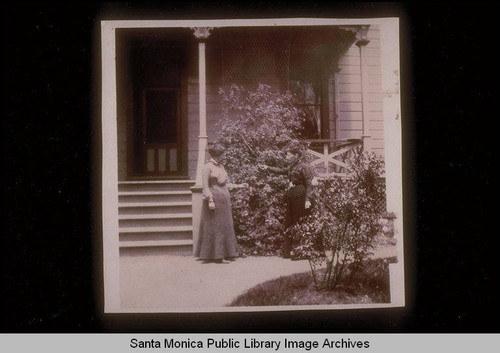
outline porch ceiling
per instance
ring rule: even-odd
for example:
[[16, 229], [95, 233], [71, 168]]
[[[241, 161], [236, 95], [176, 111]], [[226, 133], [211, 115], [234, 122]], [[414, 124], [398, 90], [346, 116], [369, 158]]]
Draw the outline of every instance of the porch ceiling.
[[[245, 57], [246, 62], [258, 66], [260, 61], [262, 66], [277, 65], [286, 70], [286, 80], [297, 80], [315, 82], [326, 74], [336, 72], [338, 68], [337, 63], [340, 56], [352, 45], [356, 38], [355, 32], [338, 26], [318, 26], [306, 27], [236, 27], [214, 28], [210, 40], [212, 44], [220, 47], [225, 56], [222, 61], [222, 65], [233, 60], [241, 60]], [[265, 61], [267, 56], [275, 59]], [[222, 70], [228, 70], [227, 66]]]

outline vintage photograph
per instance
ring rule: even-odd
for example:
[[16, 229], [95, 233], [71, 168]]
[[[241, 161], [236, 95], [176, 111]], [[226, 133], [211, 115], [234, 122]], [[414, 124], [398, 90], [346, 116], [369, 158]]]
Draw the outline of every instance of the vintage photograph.
[[405, 303], [403, 243], [402, 147], [400, 95], [399, 18], [336, 19], [332, 18], [285, 18], [277, 19], [199, 20], [101, 20], [102, 230], [105, 313], [256, 311], [403, 307]]

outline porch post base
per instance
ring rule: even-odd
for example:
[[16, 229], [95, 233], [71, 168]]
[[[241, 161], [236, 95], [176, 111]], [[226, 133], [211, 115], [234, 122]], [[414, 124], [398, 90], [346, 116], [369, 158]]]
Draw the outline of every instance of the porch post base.
[[193, 256], [195, 255], [197, 248], [200, 231], [201, 221], [201, 215], [203, 203], [202, 194], [202, 185], [195, 185], [190, 188], [192, 195], [192, 212], [193, 234]]

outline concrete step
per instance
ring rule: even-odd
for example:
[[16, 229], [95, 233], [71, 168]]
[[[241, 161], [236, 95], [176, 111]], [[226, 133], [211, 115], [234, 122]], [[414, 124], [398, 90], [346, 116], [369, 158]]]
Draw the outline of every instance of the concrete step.
[[195, 181], [187, 179], [185, 180], [170, 180], [154, 181], [156, 180], [146, 181], [143, 180], [139, 181], [123, 181], [118, 183], [119, 192], [136, 191], [164, 191], [189, 190], [189, 188], [195, 184]]

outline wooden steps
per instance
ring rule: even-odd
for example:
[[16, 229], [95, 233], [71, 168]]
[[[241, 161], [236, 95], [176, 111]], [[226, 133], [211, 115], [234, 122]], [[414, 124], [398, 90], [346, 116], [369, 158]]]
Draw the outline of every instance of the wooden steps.
[[192, 203], [190, 187], [194, 185], [194, 181], [188, 180], [172, 180], [170, 181], [133, 181], [119, 182], [119, 218], [120, 254], [132, 254], [136, 253], [145, 254], [161, 251], [165, 253], [179, 255], [192, 255], [193, 250], [192, 229]]

